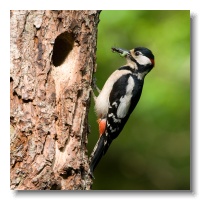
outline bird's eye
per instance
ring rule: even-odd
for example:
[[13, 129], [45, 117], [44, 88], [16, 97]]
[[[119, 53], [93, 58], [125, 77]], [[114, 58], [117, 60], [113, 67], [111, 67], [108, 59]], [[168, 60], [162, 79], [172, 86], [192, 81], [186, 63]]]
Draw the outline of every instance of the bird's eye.
[[139, 56], [140, 54], [139, 50], [138, 52], [137, 50], [135, 53], [136, 56]]

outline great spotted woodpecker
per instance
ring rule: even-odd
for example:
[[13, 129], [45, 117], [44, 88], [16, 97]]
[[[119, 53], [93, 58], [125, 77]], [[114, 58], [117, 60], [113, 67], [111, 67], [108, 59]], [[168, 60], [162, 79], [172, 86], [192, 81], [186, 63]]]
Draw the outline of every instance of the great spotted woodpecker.
[[95, 99], [95, 108], [97, 115], [98, 119], [100, 136], [91, 154], [90, 159], [90, 174], [94, 179], [93, 172], [101, 158], [107, 151], [109, 147], [113, 140], [119, 135], [127, 121], [130, 115], [136, 106], [139, 100], [141, 95], [145, 77], [147, 73], [151, 71], [154, 66], [154, 56], [150, 50], [146, 48], [142, 47], [138, 47], [129, 51], [118, 48], [112, 48], [112, 51], [118, 53], [122, 56], [126, 58], [127, 64], [114, 71], [107, 80], [103, 88]]

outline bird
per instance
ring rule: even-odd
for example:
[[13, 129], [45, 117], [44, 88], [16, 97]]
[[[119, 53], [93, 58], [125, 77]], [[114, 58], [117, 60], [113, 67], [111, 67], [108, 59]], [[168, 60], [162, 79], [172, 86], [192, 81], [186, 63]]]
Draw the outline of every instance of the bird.
[[99, 90], [97, 86], [95, 86], [99, 93], [97, 97], [94, 94], [95, 108], [98, 120], [97, 120], [99, 127], [99, 138], [93, 150], [89, 159], [89, 173], [94, 179], [94, 170], [98, 164], [102, 157], [107, 151], [113, 140], [116, 139], [124, 127], [131, 114], [135, 108], [141, 96], [144, 83], [144, 79], [147, 74], [152, 70], [155, 64], [155, 59], [152, 51], [145, 47], [137, 47], [133, 49], [129, 50], [121, 49], [123, 48], [111, 47], [112, 51], [117, 53], [126, 59], [126, 64], [120, 67], [111, 74], [103, 86], [102, 90]]

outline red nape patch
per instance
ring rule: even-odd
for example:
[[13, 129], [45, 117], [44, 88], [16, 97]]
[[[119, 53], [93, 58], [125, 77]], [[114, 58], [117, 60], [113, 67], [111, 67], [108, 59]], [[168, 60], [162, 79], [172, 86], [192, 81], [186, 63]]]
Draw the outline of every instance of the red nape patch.
[[155, 65], [155, 63], [154, 59], [150, 59], [153, 66]]
[[105, 134], [106, 124], [106, 119], [98, 119], [97, 121], [99, 125], [99, 131], [100, 137], [104, 132]]

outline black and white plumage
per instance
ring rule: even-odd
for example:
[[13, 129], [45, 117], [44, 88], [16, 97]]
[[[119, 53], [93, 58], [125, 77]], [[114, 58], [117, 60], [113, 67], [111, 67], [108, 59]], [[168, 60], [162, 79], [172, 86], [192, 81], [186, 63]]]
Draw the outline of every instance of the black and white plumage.
[[127, 64], [121, 67], [117, 70], [113, 72], [107, 80], [102, 90], [97, 98], [95, 98], [95, 108], [97, 115], [99, 119], [99, 126], [101, 130], [100, 137], [96, 144], [90, 157], [90, 173], [93, 178], [93, 172], [95, 168], [99, 162], [102, 156], [105, 154], [113, 140], [119, 135], [127, 121], [130, 115], [136, 106], [139, 100], [141, 95], [145, 77], [147, 73], [151, 71], [154, 66], [154, 56], [150, 50], [146, 48], [142, 47], [138, 47], [129, 51], [118, 48], [112, 48], [113, 52], [116, 52], [127, 59]]

